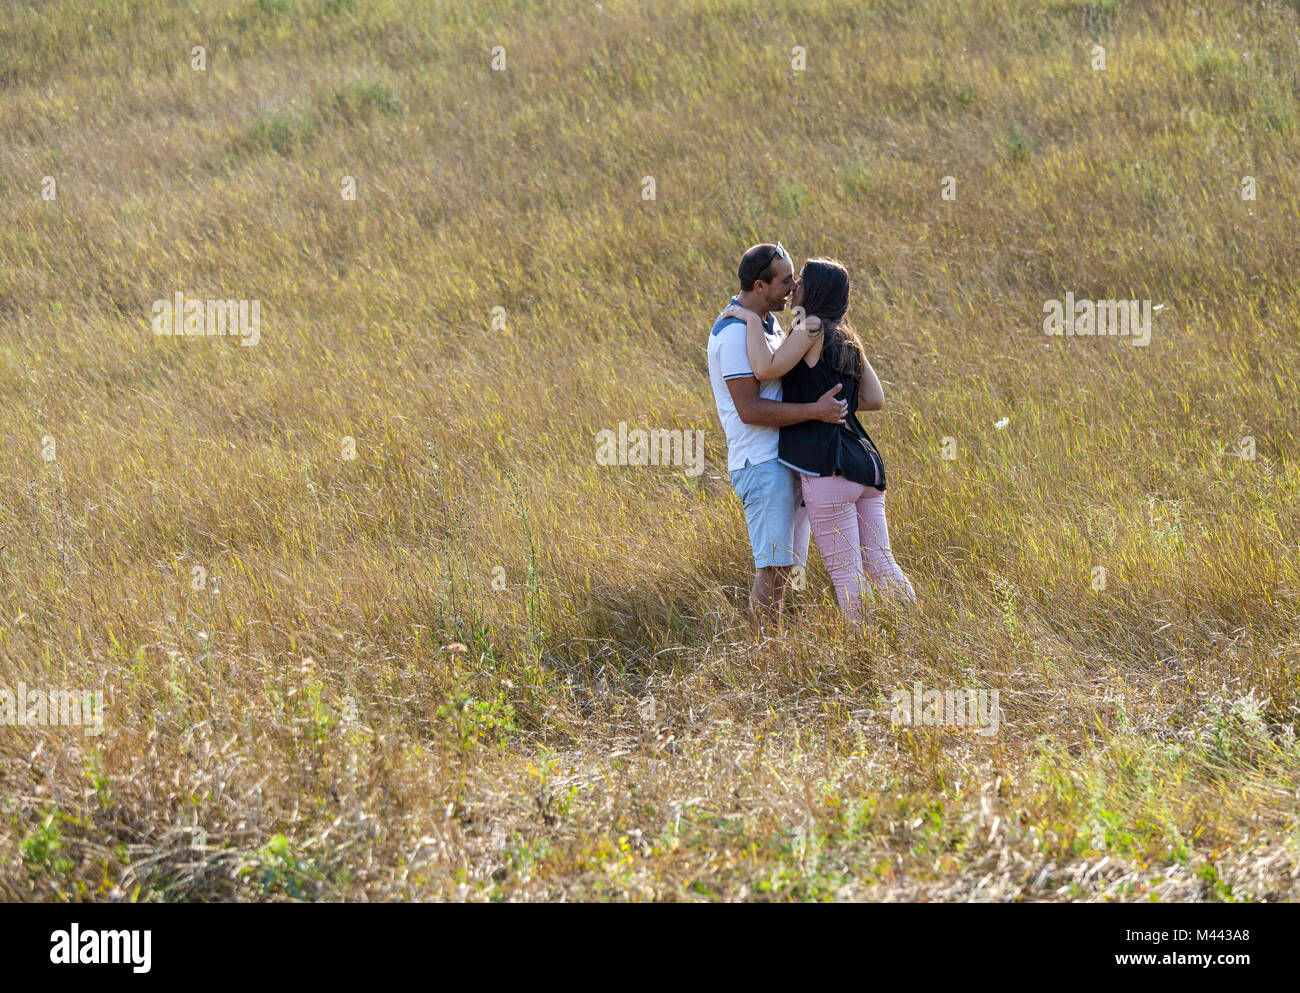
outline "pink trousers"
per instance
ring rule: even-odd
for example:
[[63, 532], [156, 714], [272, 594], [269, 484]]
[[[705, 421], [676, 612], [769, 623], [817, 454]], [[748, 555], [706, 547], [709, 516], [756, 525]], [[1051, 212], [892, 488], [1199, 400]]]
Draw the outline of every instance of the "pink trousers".
[[842, 476], [817, 477], [799, 474], [812, 535], [830, 575], [840, 607], [850, 620], [861, 621], [871, 592], [867, 582], [868, 577], [882, 597], [897, 595], [915, 603], [916, 597], [912, 585], [892, 556], [885, 517], [883, 492], [851, 481]]

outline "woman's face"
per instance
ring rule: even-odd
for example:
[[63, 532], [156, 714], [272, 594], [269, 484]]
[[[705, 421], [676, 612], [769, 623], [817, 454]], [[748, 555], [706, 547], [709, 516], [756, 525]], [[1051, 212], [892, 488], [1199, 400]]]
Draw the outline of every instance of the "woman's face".
[[804, 270], [801, 268], [799, 276], [796, 281], [795, 286], [790, 299], [790, 305], [792, 308], [802, 306], [804, 294]]

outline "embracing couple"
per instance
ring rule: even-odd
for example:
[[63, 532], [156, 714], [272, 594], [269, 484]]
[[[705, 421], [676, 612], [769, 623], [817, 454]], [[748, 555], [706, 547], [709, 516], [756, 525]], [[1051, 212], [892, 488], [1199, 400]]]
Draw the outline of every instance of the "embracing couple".
[[[851, 621], [862, 621], [872, 594], [868, 578], [882, 596], [894, 595], [916, 603], [913, 587], [891, 555], [884, 510], [885, 473], [880, 453], [857, 419], [856, 411], [883, 409], [883, 389], [847, 316], [850, 291], [848, 273], [837, 260], [808, 259], [796, 279], [791, 258], [780, 242], [752, 246], [739, 261], [739, 292], [713, 325], [706, 353], [717, 410], [728, 442], [728, 466], [732, 485], [743, 506], [755, 564], [755, 576], [749, 600], [750, 623], [758, 631], [766, 618], [780, 619], [791, 566], [805, 566], [810, 530], [831, 578], [840, 608]], [[788, 336], [783, 334], [773, 312], [785, 310], [787, 300], [797, 317]]]

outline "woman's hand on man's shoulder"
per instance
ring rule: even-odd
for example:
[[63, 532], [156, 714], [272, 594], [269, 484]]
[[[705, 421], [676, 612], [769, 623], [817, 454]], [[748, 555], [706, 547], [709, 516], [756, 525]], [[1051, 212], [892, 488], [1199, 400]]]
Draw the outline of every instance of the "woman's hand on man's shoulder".
[[757, 314], [744, 307], [737, 304], [730, 304], [722, 313], [722, 318], [736, 318], [747, 321], [751, 317], [757, 318]]

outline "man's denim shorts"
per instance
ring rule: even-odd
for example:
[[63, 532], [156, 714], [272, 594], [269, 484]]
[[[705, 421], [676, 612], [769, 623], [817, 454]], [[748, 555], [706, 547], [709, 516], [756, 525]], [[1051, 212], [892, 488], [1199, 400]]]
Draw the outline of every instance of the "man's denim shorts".
[[801, 504], [800, 485], [798, 475], [774, 458], [755, 465], [746, 459], [744, 466], [730, 472], [732, 487], [743, 504], [756, 569], [775, 566], [805, 565], [809, 540], [809, 525], [806, 510]]

